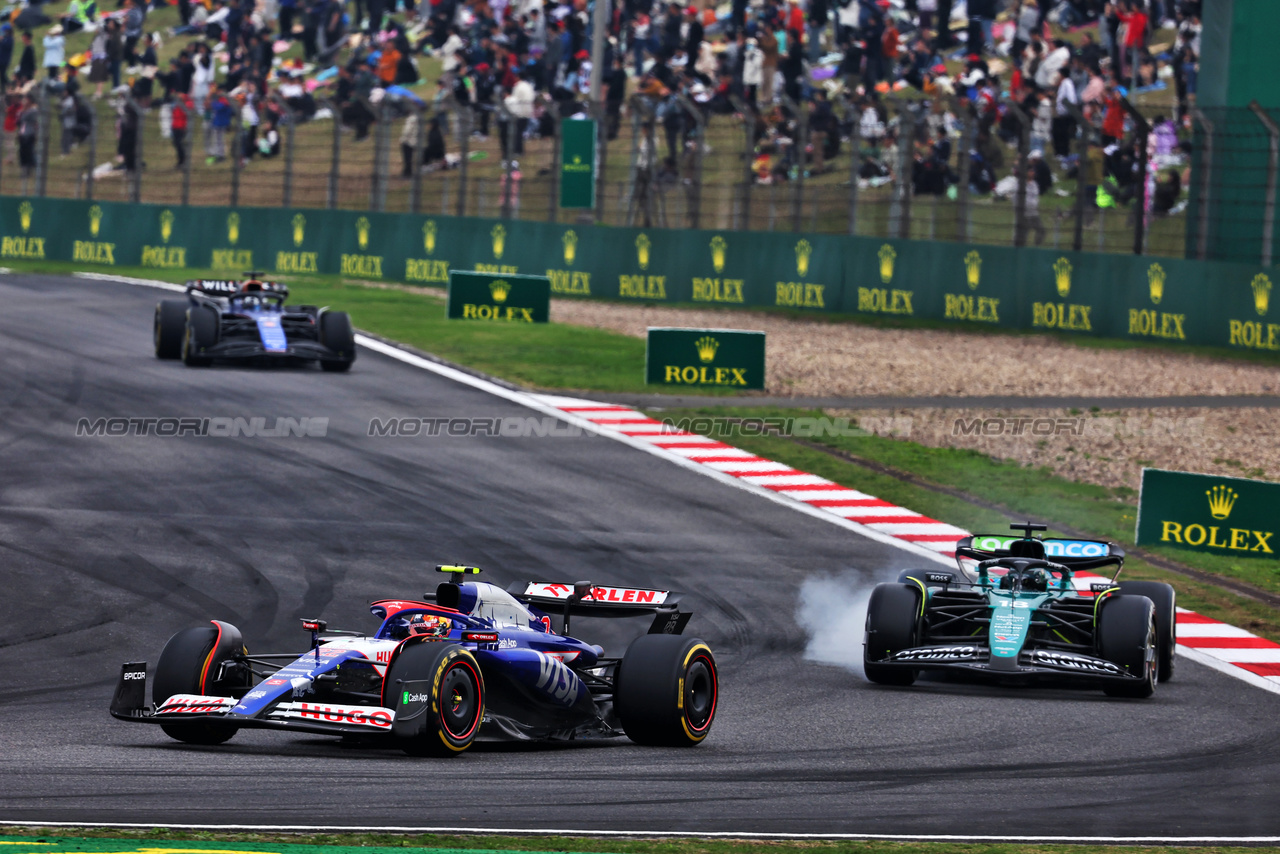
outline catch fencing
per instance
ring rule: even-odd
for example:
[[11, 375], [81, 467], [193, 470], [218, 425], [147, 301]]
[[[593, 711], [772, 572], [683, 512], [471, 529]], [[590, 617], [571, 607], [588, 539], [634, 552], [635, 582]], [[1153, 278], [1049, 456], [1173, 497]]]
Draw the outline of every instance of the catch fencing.
[[[1231, 251], [1217, 252], [1219, 237], [1240, 234], [1238, 219], [1255, 216], [1253, 207], [1233, 205], [1233, 182], [1251, 191], [1274, 184], [1273, 140], [1255, 117], [1247, 139], [1239, 121], [1197, 115], [1195, 155], [1202, 159], [1234, 149], [1214, 134], [1235, 134], [1259, 171], [1201, 170], [1214, 181], [1208, 206], [1195, 204], [1202, 187], [1186, 188], [1187, 157], [1180, 147], [1154, 154], [1153, 125], [1130, 107], [1123, 138], [1103, 141], [1098, 116], [1072, 115], [1074, 134], [1060, 159], [1031, 117], [1009, 103], [999, 116], [980, 117], [959, 101], [886, 98], [872, 109], [839, 100], [833, 103], [834, 129], [810, 130], [811, 107], [783, 100], [762, 114], [735, 97], [723, 113], [680, 96], [667, 102], [634, 95], [616, 115], [600, 115], [603, 134], [595, 211], [558, 209], [559, 120], [515, 118], [503, 108], [460, 107], [447, 97], [429, 105], [391, 95], [377, 100], [286, 102], [277, 96], [258, 107], [264, 122], [250, 128], [237, 115], [230, 128], [218, 132], [203, 115], [193, 115], [181, 166], [166, 124], [167, 110], [132, 102], [97, 102], [87, 126], [68, 132], [59, 109], [59, 95], [42, 90], [34, 167], [0, 167], [0, 194], [178, 205], [336, 209], [486, 217], [517, 221], [828, 234], [1149, 255], [1262, 259], [1262, 239], [1252, 237]], [[125, 139], [132, 156], [121, 153], [120, 115], [136, 115], [141, 132]], [[278, 145], [260, 152], [269, 114], [278, 115]], [[949, 136], [946, 149], [935, 149], [939, 127]], [[1263, 211], [1274, 223], [1274, 192]]]

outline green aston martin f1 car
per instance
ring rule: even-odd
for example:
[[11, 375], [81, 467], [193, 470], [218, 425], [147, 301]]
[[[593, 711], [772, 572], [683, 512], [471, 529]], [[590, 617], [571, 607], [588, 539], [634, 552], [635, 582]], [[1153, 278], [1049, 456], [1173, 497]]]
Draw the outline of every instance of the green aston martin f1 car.
[[[1116, 582], [1126, 553], [1114, 544], [1084, 540], [1040, 539], [1033, 534], [1046, 526], [1028, 523], [1010, 526], [1024, 536], [972, 536], [961, 539], [956, 548], [958, 570], [907, 570], [895, 582], [878, 584], [868, 604], [864, 650], [865, 674], [873, 683], [909, 686], [923, 670], [961, 671], [1006, 682], [1034, 681], [1047, 677], [1070, 677], [1096, 682], [1110, 697], [1151, 697], [1158, 683], [1173, 677], [1176, 649], [1175, 593], [1168, 584], [1138, 581]], [[1080, 585], [1075, 573], [1113, 568], [1109, 580]]]

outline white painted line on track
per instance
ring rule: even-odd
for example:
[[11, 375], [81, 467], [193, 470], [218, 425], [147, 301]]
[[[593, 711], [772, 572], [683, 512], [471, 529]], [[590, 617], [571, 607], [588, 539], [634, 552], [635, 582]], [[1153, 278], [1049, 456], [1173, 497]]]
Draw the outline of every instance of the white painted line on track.
[[0, 826], [29, 827], [102, 828], [271, 832], [448, 834], [513, 836], [518, 835], [603, 837], [854, 840], [964, 842], [1163, 844], [1273, 845], [1280, 842], [1280, 836], [1070, 836], [922, 834], [831, 833], [726, 831], [681, 831], [519, 828], [458, 827], [442, 826], [385, 826], [208, 824], [163, 823], [8, 821], [0, 820]]

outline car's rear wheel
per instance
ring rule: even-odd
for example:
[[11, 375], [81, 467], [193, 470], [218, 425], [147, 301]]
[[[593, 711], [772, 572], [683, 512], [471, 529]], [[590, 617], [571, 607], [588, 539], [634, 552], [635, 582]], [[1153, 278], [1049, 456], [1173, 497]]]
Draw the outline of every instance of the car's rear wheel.
[[186, 313], [189, 303], [184, 300], [163, 300], [157, 304], [153, 327], [153, 334], [155, 354], [159, 359], [177, 359], [181, 357], [186, 321]]
[[436, 642], [425, 642], [404, 648], [391, 663], [384, 681], [383, 705], [396, 710], [393, 731], [405, 753], [416, 756], [452, 757], [464, 751], [473, 743], [484, 717], [484, 685], [480, 667], [473, 654], [459, 645]]
[[1158, 677], [1157, 628], [1156, 607], [1146, 596], [1113, 594], [1101, 606], [1097, 627], [1099, 655], [1138, 679], [1105, 683], [1104, 691], [1108, 696], [1138, 698], [1150, 697], [1154, 693]]
[[200, 367], [208, 366], [213, 362], [212, 357], [207, 355], [207, 351], [218, 343], [218, 317], [212, 309], [202, 306], [193, 306], [187, 310], [184, 337], [182, 348], [182, 359], [187, 366]]
[[320, 343], [335, 354], [335, 358], [322, 359], [320, 363], [323, 370], [331, 372], [345, 372], [350, 368], [356, 357], [354, 334], [349, 315], [345, 312], [325, 312], [320, 318]]
[[1176, 631], [1176, 592], [1172, 586], [1164, 583], [1147, 581], [1126, 581], [1119, 583], [1121, 593], [1148, 597], [1154, 603], [1156, 612], [1157, 650], [1159, 665], [1158, 681], [1162, 683], [1171, 680], [1175, 672], [1177, 636]]
[[[155, 672], [152, 689], [153, 702], [158, 706], [175, 694], [240, 697], [250, 687], [237, 677], [218, 681], [223, 663], [233, 654], [245, 651], [239, 631], [233, 626], [224, 623], [219, 625], [209, 624], [185, 629], [172, 636], [162, 650]], [[239, 730], [236, 726], [216, 721], [175, 721], [161, 724], [162, 731], [174, 739], [192, 744], [215, 745], [229, 740]]]
[[915, 682], [916, 672], [913, 668], [881, 663], [897, 652], [910, 648], [916, 644], [921, 593], [908, 584], [896, 583], [881, 583], [874, 588], [867, 606], [866, 637], [864, 648], [864, 671], [868, 679], [879, 684], [906, 686]]
[[629, 645], [618, 668], [614, 694], [614, 710], [628, 737], [638, 744], [668, 746], [695, 746], [705, 740], [713, 724], [718, 702], [718, 674], [712, 651], [703, 640], [676, 635], [648, 634], [638, 638]]

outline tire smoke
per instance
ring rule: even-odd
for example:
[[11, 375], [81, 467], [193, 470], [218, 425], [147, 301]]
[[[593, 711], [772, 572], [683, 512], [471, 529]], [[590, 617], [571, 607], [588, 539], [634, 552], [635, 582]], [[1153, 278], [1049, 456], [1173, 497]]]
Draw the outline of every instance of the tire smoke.
[[804, 657], [809, 660], [843, 667], [863, 676], [863, 646], [867, 603], [874, 584], [862, 577], [850, 574], [839, 576], [812, 576], [802, 582], [799, 595], [796, 619], [808, 636]]

